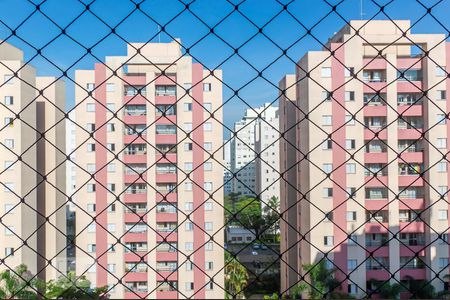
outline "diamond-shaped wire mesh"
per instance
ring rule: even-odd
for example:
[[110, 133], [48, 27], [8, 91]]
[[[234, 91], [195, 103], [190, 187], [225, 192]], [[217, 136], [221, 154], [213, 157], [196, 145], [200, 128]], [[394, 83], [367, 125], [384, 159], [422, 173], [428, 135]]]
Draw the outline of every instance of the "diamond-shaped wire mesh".
[[449, 298], [449, 183], [448, 160], [450, 64], [449, 24], [450, 0], [119, 0], [4, 0], [0, 2], [0, 112], [3, 123], [0, 129], [2, 202], [0, 208], [0, 298], [263, 298]]

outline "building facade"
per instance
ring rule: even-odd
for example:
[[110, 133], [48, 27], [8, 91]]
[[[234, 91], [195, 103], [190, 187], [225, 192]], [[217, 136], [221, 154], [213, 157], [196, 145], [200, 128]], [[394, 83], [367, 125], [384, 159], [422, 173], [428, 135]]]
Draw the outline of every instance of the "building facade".
[[280, 137], [279, 130], [279, 119], [278, 108], [275, 108], [275, 116], [271, 116], [260, 122], [257, 122], [255, 126], [255, 151], [260, 156], [256, 156], [255, 165], [256, 184], [255, 189], [260, 198], [263, 211], [272, 198], [280, 199], [280, 172], [279, 141]]
[[[282, 186], [282, 198], [286, 198], [282, 207], [285, 220], [281, 225], [285, 252], [283, 256], [296, 268], [283, 267], [282, 284], [286, 291], [300, 279], [299, 274], [304, 274], [301, 265], [317, 262], [326, 254], [327, 266], [336, 268], [335, 277], [343, 282], [341, 291], [363, 297], [372, 290], [371, 279], [414, 284], [412, 280], [428, 280], [438, 291], [448, 287], [442, 277], [448, 273], [449, 247], [447, 242], [449, 221], [447, 195], [450, 177], [447, 162], [443, 157], [450, 147], [448, 142], [450, 125], [445, 119], [450, 103], [447, 93], [450, 83], [446, 76], [450, 65], [450, 47], [443, 34], [411, 34], [409, 21], [352, 21], [329, 40], [326, 50], [309, 52], [298, 62], [296, 74], [296, 110], [295, 122], [289, 121], [295, 118], [289, 109], [280, 109], [280, 120], [285, 136], [280, 146], [282, 171], [289, 186]], [[288, 171], [293, 160], [289, 153], [296, 153], [295, 174]], [[287, 86], [290, 77], [281, 82], [280, 86]], [[291, 101], [285, 99], [280, 103], [291, 106]], [[297, 227], [298, 233], [288, 228], [293, 224]], [[299, 151], [288, 151], [293, 144]], [[296, 126], [296, 135], [292, 134], [291, 126]], [[293, 242], [297, 233], [298, 243]], [[296, 187], [296, 192], [288, 187]]]
[[242, 196], [257, 196], [256, 181], [256, 134], [255, 130], [258, 123], [275, 118], [278, 108], [273, 106], [266, 102], [264, 105], [258, 108], [252, 108], [246, 109], [245, 113], [242, 119], [234, 123], [234, 135], [231, 140], [231, 168], [232, 172], [235, 176], [232, 181], [232, 185], [233, 193], [239, 194]]
[[[138, 297], [157, 298], [224, 298], [224, 276], [223, 227], [223, 155], [218, 149], [222, 146], [221, 107], [222, 99], [221, 70], [207, 71], [190, 57], [182, 54], [179, 40], [168, 43], [129, 44], [126, 57], [107, 57], [105, 63], [96, 64], [94, 70], [76, 70], [76, 119], [79, 126], [76, 130], [76, 144], [82, 145], [76, 153], [78, 164], [83, 167], [76, 170], [77, 187], [82, 187], [77, 194], [76, 220], [77, 240], [77, 273], [86, 273], [96, 286], [110, 285], [111, 298], [134, 298]], [[122, 277], [122, 284], [117, 283]]]
[[[53, 77], [38, 77], [34, 68], [24, 62], [24, 56], [21, 50], [3, 41], [0, 46], [0, 98], [2, 102], [0, 113], [2, 121], [0, 132], [2, 170], [0, 174], [1, 193], [3, 201], [0, 209], [2, 221], [0, 233], [1, 257], [4, 261], [1, 270], [13, 269], [21, 264], [25, 264], [32, 273], [45, 280], [53, 279], [66, 273], [65, 204], [66, 200], [65, 193], [65, 131], [64, 120], [65, 100], [65, 84]], [[47, 260], [51, 258], [51, 265]]]

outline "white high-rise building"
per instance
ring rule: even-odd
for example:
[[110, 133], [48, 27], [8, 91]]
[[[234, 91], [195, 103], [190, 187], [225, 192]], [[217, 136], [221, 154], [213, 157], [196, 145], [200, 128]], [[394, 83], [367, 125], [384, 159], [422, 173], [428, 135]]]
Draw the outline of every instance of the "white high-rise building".
[[224, 195], [228, 195], [233, 192], [231, 164], [231, 140], [227, 140], [225, 141], [224, 142], [223, 150], [224, 166]]
[[271, 198], [275, 197], [279, 199], [280, 194], [279, 149], [279, 120], [278, 107], [274, 117], [270, 116], [263, 121], [257, 122], [255, 128], [255, 151], [260, 155], [256, 160], [255, 166], [256, 182], [256, 193], [260, 196], [262, 208], [264, 208]]
[[256, 164], [255, 131], [256, 127], [259, 122], [266, 123], [265, 120], [270, 120], [276, 118], [278, 107], [273, 107], [270, 103], [266, 103], [260, 107], [252, 109], [246, 109], [245, 113], [242, 119], [234, 124], [234, 135], [231, 141], [231, 171], [237, 176], [232, 180], [233, 192], [242, 195], [254, 196], [258, 194], [256, 187]]

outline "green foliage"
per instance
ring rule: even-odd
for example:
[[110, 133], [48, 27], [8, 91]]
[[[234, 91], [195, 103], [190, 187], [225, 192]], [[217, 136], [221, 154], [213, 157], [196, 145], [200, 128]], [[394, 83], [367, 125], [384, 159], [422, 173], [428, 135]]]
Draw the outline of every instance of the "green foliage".
[[22, 264], [17, 267], [14, 272], [7, 270], [0, 273], [0, 299], [36, 299], [44, 297], [50, 299], [108, 299], [107, 287], [104, 287], [92, 289], [90, 281], [84, 276], [76, 276], [74, 272], [69, 272], [67, 277], [61, 276], [56, 280], [52, 280], [46, 283], [32, 275], [27, 266]]
[[52, 280], [47, 283], [46, 288], [46, 298], [57, 299], [63, 298], [66, 299], [78, 299], [82, 298], [93, 299], [107, 299], [107, 287], [104, 287], [92, 289], [91, 287], [91, 282], [84, 276], [76, 276], [74, 272], [69, 272], [67, 276], [61, 276], [56, 280]]
[[234, 298], [243, 298], [244, 296], [243, 291], [247, 284], [249, 277], [246, 269], [237, 259], [233, 257], [226, 251], [225, 260], [225, 283], [226, 297], [227, 299]]
[[372, 280], [370, 281], [375, 291], [381, 298], [388, 299], [398, 299], [403, 289], [403, 288], [400, 284], [396, 283], [391, 284], [389, 281], [380, 281]]

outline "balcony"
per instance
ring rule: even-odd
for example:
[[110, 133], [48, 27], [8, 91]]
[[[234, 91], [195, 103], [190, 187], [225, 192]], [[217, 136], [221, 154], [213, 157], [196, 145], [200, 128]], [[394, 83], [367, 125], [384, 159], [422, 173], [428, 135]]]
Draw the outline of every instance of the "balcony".
[[371, 176], [366, 176], [364, 186], [367, 187], [375, 187], [373, 188], [380, 187], [384, 187], [388, 186], [388, 176], [375, 176], [377, 177]]
[[124, 123], [132, 125], [137, 124], [145, 124], [147, 116], [145, 115], [124, 115], [123, 117], [123, 121]]
[[156, 86], [163, 85], [175, 86], [177, 79], [175, 75], [165, 75], [158, 74], [156, 77], [155, 84]]
[[401, 105], [399, 106], [398, 107], [398, 113], [403, 115], [404, 116], [422, 116], [423, 114], [423, 112], [422, 105]]
[[140, 154], [130, 155], [124, 154], [123, 159], [126, 164], [142, 163], [146, 163], [147, 159], [147, 155], [145, 154]]
[[386, 269], [367, 269], [366, 274], [366, 278], [367, 280], [371, 280], [386, 281], [390, 279], [391, 275], [389, 271], [388, 272], [389, 268], [388, 266], [386, 271]]
[[159, 163], [171, 163], [176, 164], [177, 162], [177, 153], [165, 153], [163, 157], [163, 154], [157, 151], [155, 155], [155, 160]]
[[400, 222], [399, 224], [399, 228], [402, 233], [424, 233], [425, 231], [425, 226], [424, 222], [419, 221], [416, 221], [412, 222]]
[[134, 86], [144, 86], [146, 83], [146, 75], [145, 73], [139, 74], [134, 74], [130, 73], [128, 74], [124, 74], [122, 78], [123, 78], [123, 80], [127, 85]]
[[177, 213], [156, 213], [156, 222], [177, 222]]
[[178, 299], [178, 294], [177, 290], [174, 290], [170, 291], [157, 291], [156, 294], [156, 298], [159, 299]]
[[148, 100], [146, 99], [144, 95], [136, 94], [138, 95], [125, 95], [123, 101], [124, 104], [133, 105], [143, 105], [147, 104]]
[[127, 194], [127, 193], [123, 195], [123, 196], [125, 203], [146, 203], [147, 201], [147, 195], [146, 193], [136, 194]]
[[399, 186], [406, 186], [417, 187], [421, 187], [424, 185], [423, 178], [418, 176], [419, 175], [404, 175], [398, 177], [398, 182]]
[[371, 127], [370, 129], [366, 128], [364, 130], [364, 136], [365, 140], [369, 140], [376, 139], [376, 135], [380, 140], [387, 140], [387, 128], [375, 127]]
[[400, 279], [403, 280], [407, 279], [410, 277], [414, 278], [416, 280], [426, 280], [426, 269], [400, 269]]
[[[172, 125], [177, 124], [177, 116], [175, 115], [170, 115], [166, 116], [157, 116], [155, 122], [158, 125]], [[169, 133], [170, 134], [176, 134], [176, 132], [177, 131]]]
[[387, 62], [385, 58], [364, 58], [363, 61], [364, 70], [385, 70], [387, 66]]
[[399, 128], [398, 131], [398, 139], [401, 140], [416, 140], [421, 138], [423, 130], [421, 129], [403, 129]]
[[128, 282], [133, 281], [143, 281], [141, 282], [147, 281], [148, 277], [148, 273], [144, 272], [129, 272], [124, 276], [124, 280]]
[[124, 255], [124, 261], [127, 262], [140, 262], [143, 257], [146, 262], [147, 260], [147, 251], [141, 251], [139, 252], [125, 252]]
[[[378, 223], [370, 222], [365, 224], [365, 233], [372, 234], [377, 234], [388, 233], [389, 224], [387, 223]], [[372, 244], [371, 246], [373, 246]]]
[[147, 222], [147, 215], [144, 213], [138, 213], [126, 212], [124, 215], [124, 221], [130, 223], [136, 223], [140, 221], [141, 221], [141, 217], [143, 217], [143, 221]]
[[412, 152], [407, 151], [403, 151], [400, 155], [399, 162], [416, 163], [423, 163], [423, 153], [422, 151]]
[[380, 152], [370, 153], [366, 152], [365, 154], [364, 152], [364, 163], [368, 164], [371, 163], [385, 163], [385, 165], [388, 161], [388, 153], [386, 152]]
[[148, 295], [148, 293], [146, 292], [138, 292], [136, 291], [132, 292], [125, 288], [124, 297], [126, 299], [146, 299]]
[[364, 106], [363, 113], [364, 111], [364, 116], [370, 117], [373, 116], [375, 117], [380, 116], [387, 116], [387, 106], [383, 105], [375, 106], [377, 105], [366, 105], [368, 106]]
[[142, 242], [146, 242], [147, 240], [147, 232], [142, 232], [136, 233], [132, 232], [128, 232], [124, 234], [123, 240], [127, 243], [133, 243], [133, 242], [137, 243]]

